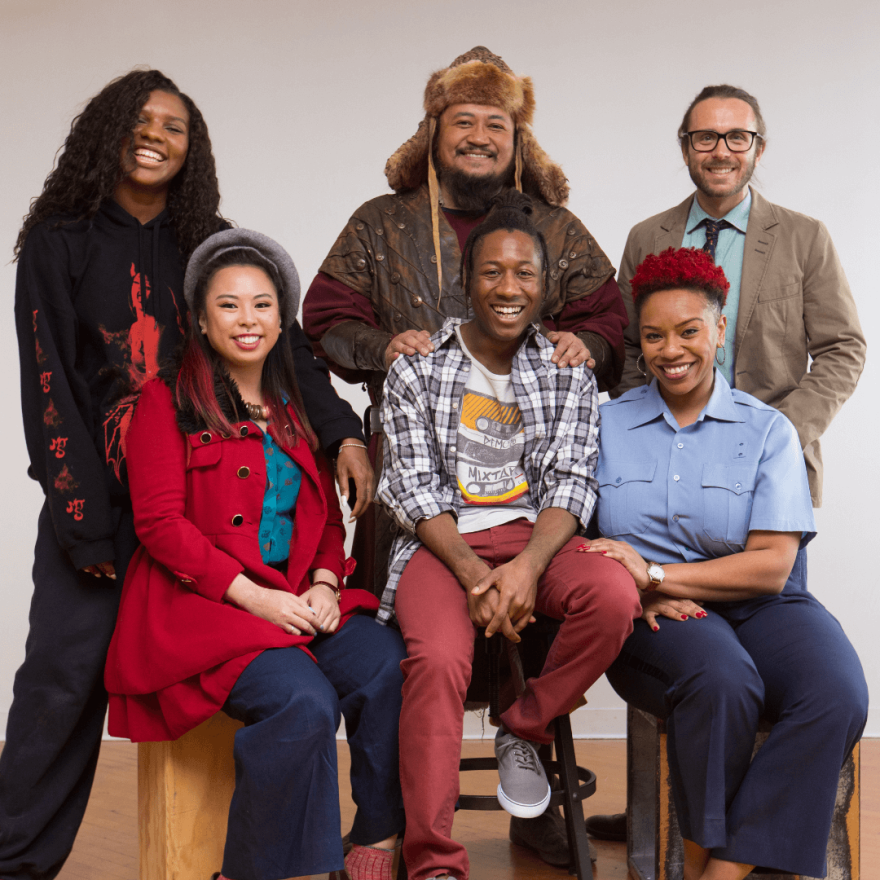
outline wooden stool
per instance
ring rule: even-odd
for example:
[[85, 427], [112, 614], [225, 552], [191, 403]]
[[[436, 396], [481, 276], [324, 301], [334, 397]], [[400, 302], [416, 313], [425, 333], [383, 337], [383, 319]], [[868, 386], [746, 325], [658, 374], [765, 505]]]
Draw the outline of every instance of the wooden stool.
[[206, 880], [222, 866], [228, 812], [234, 787], [233, 741], [235, 733], [243, 725], [220, 712], [176, 741], [138, 744], [139, 880]]
[[[577, 765], [575, 755], [569, 715], [564, 715], [555, 719], [555, 743], [557, 760], [551, 760], [553, 748], [550, 744], [539, 746], [539, 756], [549, 779], [552, 774], [558, 774], [562, 790], [551, 792], [550, 807], [563, 806], [569, 847], [573, 862], [570, 872], [576, 874], [579, 880], [589, 880], [592, 876], [589, 846], [584, 824], [583, 801], [596, 792], [596, 777], [593, 772]], [[500, 720], [500, 670], [502, 650], [508, 641], [498, 632], [490, 640], [478, 635], [477, 650], [484, 649], [488, 655], [488, 683], [490, 720]], [[461, 810], [503, 810], [495, 795], [469, 795], [461, 793], [457, 804]], [[460, 771], [485, 770], [497, 770], [497, 759], [493, 757], [460, 759]], [[542, 637], [550, 642], [558, 627], [557, 622], [539, 618], [539, 622], [528, 627], [523, 633], [524, 639], [529, 631], [540, 632]]]
[[[628, 710], [627, 763], [627, 853], [630, 876], [637, 880], [681, 880], [683, 866], [683, 847], [671, 794], [666, 741], [666, 725], [662, 720], [629, 706]], [[841, 770], [827, 856], [827, 880], [860, 880], [859, 744]], [[752, 876], [767, 880], [814, 880], [802, 875], [756, 872]], [[755, 752], [761, 747], [772, 727], [771, 723], [762, 720], [756, 737]]]

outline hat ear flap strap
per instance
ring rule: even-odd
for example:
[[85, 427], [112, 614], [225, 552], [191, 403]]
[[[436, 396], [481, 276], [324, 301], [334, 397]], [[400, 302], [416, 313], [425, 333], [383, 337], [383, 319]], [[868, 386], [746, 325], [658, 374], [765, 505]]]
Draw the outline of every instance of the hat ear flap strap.
[[439, 186], [433, 159], [433, 150], [436, 121], [434, 117], [430, 117], [428, 121], [428, 183], [431, 208], [432, 236], [437, 269], [438, 291], [437, 305], [439, 306], [442, 295], [442, 265], [439, 228]]
[[517, 137], [515, 156], [515, 179], [514, 181], [516, 190], [522, 193], [522, 139]]

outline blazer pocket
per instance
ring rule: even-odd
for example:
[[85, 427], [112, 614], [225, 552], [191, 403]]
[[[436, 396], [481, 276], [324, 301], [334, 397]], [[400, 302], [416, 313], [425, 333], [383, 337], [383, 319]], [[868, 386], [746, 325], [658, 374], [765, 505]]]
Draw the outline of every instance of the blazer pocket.
[[713, 464], [704, 465], [702, 477], [703, 531], [712, 541], [738, 547], [746, 542], [758, 461], [751, 461], [729, 465]]
[[606, 537], [642, 533], [650, 526], [650, 517], [647, 512], [650, 495], [657, 466], [657, 460], [628, 461], [613, 459], [600, 460], [598, 476], [599, 490], [598, 519], [600, 532]]
[[798, 280], [781, 285], [773, 285], [766, 288], [761, 288], [758, 293], [758, 302], [770, 302], [795, 297], [801, 295], [802, 289], [802, 283]]

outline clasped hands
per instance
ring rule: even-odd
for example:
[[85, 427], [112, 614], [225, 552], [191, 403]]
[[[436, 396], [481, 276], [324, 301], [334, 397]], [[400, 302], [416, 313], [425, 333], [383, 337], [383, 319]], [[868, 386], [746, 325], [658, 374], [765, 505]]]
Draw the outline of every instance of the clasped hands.
[[498, 630], [513, 643], [521, 642], [519, 634], [526, 625], [535, 621], [533, 614], [537, 592], [537, 583], [541, 573], [535, 569], [526, 555], [520, 554], [511, 561], [493, 569], [480, 559], [475, 559], [462, 583], [466, 593], [470, 618], [475, 625], [485, 627], [485, 634], [488, 639]]
[[[580, 338], [570, 331], [552, 331], [547, 334], [548, 341], [557, 344], [551, 359], [560, 369], [569, 366], [574, 367], [586, 362], [587, 368], [595, 369], [595, 362], [589, 350]], [[430, 334], [426, 331], [408, 330], [393, 337], [387, 347], [385, 353], [385, 364], [387, 370], [400, 354], [411, 356], [417, 353], [426, 356], [435, 350], [430, 340]]]

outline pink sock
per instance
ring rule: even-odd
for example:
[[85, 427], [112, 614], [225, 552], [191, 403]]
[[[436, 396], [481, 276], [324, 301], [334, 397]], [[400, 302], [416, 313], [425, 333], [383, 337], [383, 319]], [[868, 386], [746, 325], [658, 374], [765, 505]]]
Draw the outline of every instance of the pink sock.
[[345, 859], [345, 866], [351, 880], [393, 880], [392, 873], [394, 850], [388, 850], [366, 846], [354, 845], [351, 851]]

